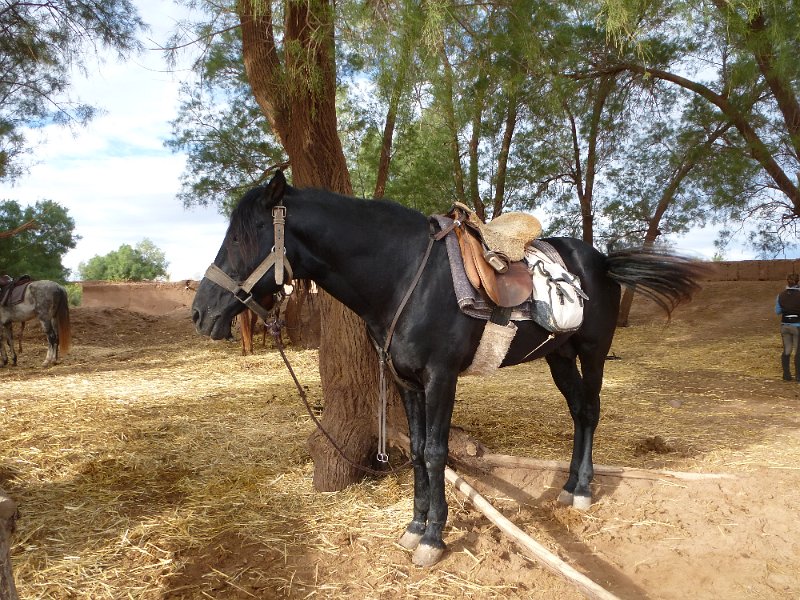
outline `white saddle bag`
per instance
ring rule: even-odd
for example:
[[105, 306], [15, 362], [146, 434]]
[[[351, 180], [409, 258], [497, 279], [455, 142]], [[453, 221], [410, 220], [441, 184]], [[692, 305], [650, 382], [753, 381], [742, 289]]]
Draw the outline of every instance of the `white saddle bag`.
[[558, 333], [575, 331], [582, 325], [584, 313], [584, 302], [589, 298], [583, 291], [578, 276], [571, 274], [559, 264], [551, 260], [547, 255], [530, 245], [526, 250], [525, 259], [532, 271], [533, 283], [533, 318], [540, 325], [551, 332]]

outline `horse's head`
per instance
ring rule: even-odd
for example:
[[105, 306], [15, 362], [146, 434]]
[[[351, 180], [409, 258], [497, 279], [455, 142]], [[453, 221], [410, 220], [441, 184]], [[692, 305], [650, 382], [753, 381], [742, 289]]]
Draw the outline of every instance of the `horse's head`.
[[281, 203], [288, 186], [282, 172], [278, 171], [268, 184], [249, 191], [241, 200], [232, 213], [227, 232], [213, 264], [209, 267], [196, 292], [192, 308], [192, 318], [198, 332], [214, 339], [223, 339], [231, 337], [231, 322], [234, 316], [243, 311], [247, 306], [242, 302], [249, 296], [260, 298], [279, 291], [282, 287], [284, 276], [287, 284], [292, 277], [287, 264], [281, 264], [276, 272], [276, 261], [282, 263], [284, 259], [283, 248], [276, 249], [276, 234], [281, 235], [284, 212]]

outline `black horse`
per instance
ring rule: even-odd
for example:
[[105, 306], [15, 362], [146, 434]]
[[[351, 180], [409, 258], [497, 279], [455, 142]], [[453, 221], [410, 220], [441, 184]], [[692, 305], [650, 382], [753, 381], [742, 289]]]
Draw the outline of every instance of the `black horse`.
[[[406, 292], [414, 288], [396, 323], [388, 352], [395, 374], [405, 385], [399, 386], [408, 419], [415, 487], [413, 517], [399, 543], [414, 551], [413, 563], [428, 566], [439, 560], [445, 547], [441, 534], [447, 518], [444, 471], [448, 450], [448, 438], [458, 375], [471, 364], [486, 322], [463, 314], [457, 305], [445, 243], [432, 241], [430, 220], [420, 213], [390, 201], [357, 199], [319, 190], [291, 188], [279, 171], [267, 185], [247, 192], [234, 211], [221, 248], [196, 293], [191, 314], [198, 332], [216, 339], [228, 339], [232, 318], [245, 308], [240, 284], [257, 297], [279, 291], [283, 275], [275, 272], [290, 269], [296, 279], [311, 279], [361, 317], [377, 346], [383, 346]], [[583, 325], [576, 332], [547, 339], [549, 332], [530, 321], [521, 321], [502, 367], [545, 357], [557, 387], [566, 398], [575, 428], [570, 473], [558, 500], [584, 510], [591, 504], [592, 446], [599, 415], [604, 363], [614, 335], [620, 299], [620, 284], [631, 285], [655, 298], [669, 313], [679, 302], [690, 299], [699, 286], [696, 282], [702, 270], [698, 263], [674, 256], [644, 251], [621, 251], [606, 256], [578, 239], [549, 237], [548, 242], [558, 250], [571, 273], [577, 274], [588, 297]], [[430, 255], [416, 285], [412, 287], [427, 250]]]

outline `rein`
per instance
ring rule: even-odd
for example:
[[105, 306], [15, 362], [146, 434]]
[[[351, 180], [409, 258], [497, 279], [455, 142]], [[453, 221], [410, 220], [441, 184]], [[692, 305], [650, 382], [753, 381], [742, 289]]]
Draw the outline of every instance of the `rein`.
[[[398, 471], [409, 465], [411, 461], [408, 461], [399, 467], [386, 470], [376, 470], [359, 464], [349, 458], [324, 428], [319, 420], [314, 413], [307, 398], [307, 396], [292, 368], [288, 359], [285, 354], [281, 336], [281, 330], [284, 323], [280, 320], [277, 315], [266, 324], [269, 332], [275, 341], [279, 352], [293, 380], [299, 395], [305, 407], [308, 414], [315, 424], [318, 429], [325, 437], [342, 459], [355, 469], [374, 475], [384, 475]], [[388, 456], [386, 461], [380, 462], [388, 462]]]
[[397, 309], [388, 329], [383, 347], [378, 347], [377, 343], [373, 338], [373, 342], [379, 355], [379, 398], [378, 421], [378, 445], [377, 460], [382, 463], [388, 463], [388, 454], [386, 450], [386, 423], [388, 392], [388, 384], [385, 373], [386, 366], [388, 365], [396, 381], [408, 389], [414, 389], [401, 379], [392, 366], [389, 351], [393, 335], [401, 314], [417, 285], [427, 264], [434, 242], [441, 238], [435, 235], [432, 226], [427, 247], [416, 273]]

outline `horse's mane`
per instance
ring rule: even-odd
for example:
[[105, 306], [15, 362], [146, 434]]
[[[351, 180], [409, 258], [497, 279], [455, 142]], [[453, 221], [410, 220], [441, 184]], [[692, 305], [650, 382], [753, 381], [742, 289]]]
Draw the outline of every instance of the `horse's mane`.
[[248, 191], [241, 199], [232, 212], [226, 238], [226, 244], [238, 243], [240, 254], [247, 263], [254, 258], [258, 250], [256, 228], [256, 222], [260, 214], [261, 209], [258, 200], [264, 194], [265, 186], [259, 186]]
[[[352, 222], [360, 222], [368, 207], [380, 207], [381, 219], [386, 226], [410, 219], [417, 221], [425, 218], [420, 212], [388, 199], [363, 199], [314, 188], [297, 188], [287, 187], [286, 197], [301, 197], [307, 202], [314, 200], [325, 202], [341, 200], [337, 205], [337, 211], [348, 210], [353, 211]], [[248, 263], [257, 257], [258, 239], [256, 223], [264, 218], [262, 205], [260, 201], [266, 186], [260, 186], [250, 190], [244, 195], [231, 213], [230, 222], [226, 238], [228, 245], [235, 242], [239, 244], [239, 252], [244, 260]]]

